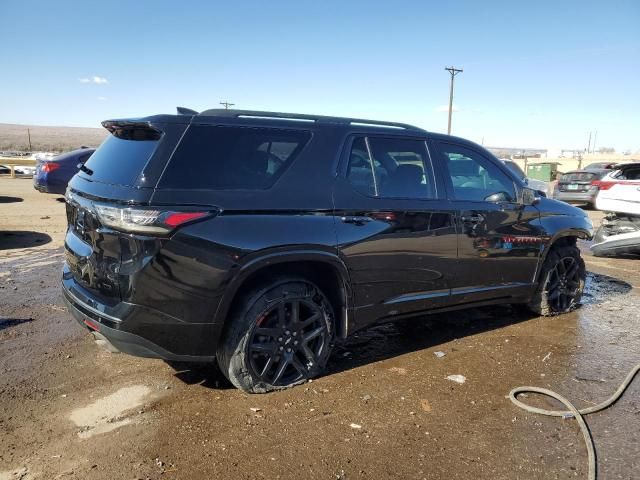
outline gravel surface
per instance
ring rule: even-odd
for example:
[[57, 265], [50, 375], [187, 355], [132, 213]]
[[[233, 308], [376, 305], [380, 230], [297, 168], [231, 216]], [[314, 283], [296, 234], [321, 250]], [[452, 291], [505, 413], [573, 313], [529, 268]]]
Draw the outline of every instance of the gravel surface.
[[[64, 204], [56, 197], [35, 192], [29, 180], [0, 178], [0, 479], [143, 479], [282, 478], [525, 479], [586, 477], [586, 451], [575, 421], [531, 415], [513, 406], [506, 396], [513, 386], [528, 385], [550, 388], [573, 400], [579, 408], [589, 406], [609, 396], [640, 358], [640, 259], [593, 259], [584, 248], [589, 275], [584, 305], [574, 313], [554, 318], [539, 318], [519, 313], [509, 307], [487, 308], [419, 318], [392, 325], [380, 325], [360, 333], [335, 350], [326, 376], [287, 391], [250, 396], [232, 388], [216, 369], [208, 366], [179, 365], [109, 353], [95, 345], [90, 336], [72, 320], [63, 305], [58, 287], [65, 227]], [[633, 479], [640, 473], [640, 381], [636, 380], [622, 399], [609, 410], [586, 417], [596, 442], [601, 479]], [[531, 396], [530, 403], [556, 407], [552, 402]], [[600, 212], [590, 212], [597, 224]]]

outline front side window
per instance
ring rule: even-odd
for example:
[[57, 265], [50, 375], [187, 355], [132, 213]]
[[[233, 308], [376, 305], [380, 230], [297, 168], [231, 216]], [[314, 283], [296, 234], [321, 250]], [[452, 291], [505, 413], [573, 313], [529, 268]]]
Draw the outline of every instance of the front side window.
[[244, 189], [266, 189], [272, 186], [278, 178], [297, 156], [310, 138], [310, 132], [304, 131], [243, 127], [192, 125], [188, 130], [169, 163], [159, 184], [161, 188], [225, 190]]
[[439, 150], [442, 155], [452, 183], [455, 199], [459, 200], [482, 201], [493, 201], [497, 200], [511, 202], [516, 201], [516, 193], [513, 180], [490, 160], [479, 153], [461, 146], [442, 142], [438, 142]]
[[354, 139], [350, 154], [347, 175], [348, 180], [357, 191], [369, 196], [388, 198], [405, 198], [428, 199], [436, 198], [436, 192], [435, 183], [424, 141], [411, 139], [374, 137], [359, 137]]

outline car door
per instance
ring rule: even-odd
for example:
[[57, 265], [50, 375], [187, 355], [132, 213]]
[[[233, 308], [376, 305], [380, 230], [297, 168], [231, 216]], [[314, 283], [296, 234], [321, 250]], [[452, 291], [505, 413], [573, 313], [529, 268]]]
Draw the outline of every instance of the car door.
[[472, 146], [451, 141], [434, 140], [432, 149], [444, 174], [447, 191], [456, 212], [458, 256], [451, 282], [451, 301], [459, 304], [521, 295], [526, 297], [533, 285], [545, 234], [538, 225], [539, 211], [535, 206], [525, 206], [518, 202], [518, 189], [509, 171], [488, 153]]
[[424, 138], [374, 135], [354, 135], [348, 140], [334, 192], [335, 220], [339, 251], [349, 270], [355, 301], [355, 327], [360, 328], [381, 318], [392, 318], [444, 305], [449, 301], [450, 266], [456, 259], [456, 235], [453, 214], [444, 196], [444, 186], [437, 181]]

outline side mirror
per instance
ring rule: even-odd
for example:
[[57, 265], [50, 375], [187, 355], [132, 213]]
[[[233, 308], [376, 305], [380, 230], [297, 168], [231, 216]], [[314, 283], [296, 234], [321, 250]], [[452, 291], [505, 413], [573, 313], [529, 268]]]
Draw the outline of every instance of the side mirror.
[[485, 201], [495, 203], [506, 202], [510, 201], [510, 197], [508, 193], [503, 191], [499, 191], [499, 192], [494, 193], [484, 198]]
[[526, 187], [522, 189], [521, 198], [521, 203], [524, 205], [533, 205], [537, 204], [540, 200], [540, 198], [535, 190], [530, 188]]

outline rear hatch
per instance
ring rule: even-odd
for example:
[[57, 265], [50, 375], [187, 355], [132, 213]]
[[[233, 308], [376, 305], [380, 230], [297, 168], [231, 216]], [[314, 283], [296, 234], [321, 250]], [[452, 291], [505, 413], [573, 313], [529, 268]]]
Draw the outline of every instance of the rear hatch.
[[625, 213], [632, 215], [640, 215], [640, 164], [628, 164], [621, 167], [619, 170], [604, 178], [599, 184], [600, 191], [598, 197], [597, 207], [602, 210]]
[[593, 185], [592, 182], [596, 181], [600, 178], [600, 174], [597, 172], [580, 171], [578, 172], [570, 172], [562, 175], [558, 183], [558, 187], [560, 191], [575, 192], [588, 192]]
[[148, 204], [153, 193], [153, 189], [172, 150], [186, 127], [184, 123], [171, 122], [167, 123], [147, 121], [110, 121], [102, 123], [111, 133], [71, 180], [66, 195], [66, 209], [68, 228], [65, 243], [65, 254], [69, 272], [79, 284], [97, 295], [118, 301], [125, 294], [129, 284], [128, 274], [144, 260], [145, 254], [159, 242], [158, 238], [150, 238], [149, 243], [114, 227], [104, 219], [113, 221], [113, 212], [131, 211], [137, 206]]

